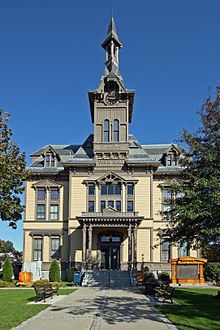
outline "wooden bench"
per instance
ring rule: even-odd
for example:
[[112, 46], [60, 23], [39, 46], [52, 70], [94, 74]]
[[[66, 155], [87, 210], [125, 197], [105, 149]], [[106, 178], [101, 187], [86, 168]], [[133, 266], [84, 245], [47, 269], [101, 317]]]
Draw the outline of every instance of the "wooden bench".
[[160, 297], [163, 298], [163, 302], [167, 301], [165, 300], [170, 300], [171, 302], [172, 303], [173, 303], [172, 299], [175, 289], [176, 288], [174, 288], [169, 285], [161, 285], [161, 287], [157, 288], [154, 289], [155, 295], [155, 297], [159, 300]]
[[34, 286], [35, 292], [36, 293], [35, 302], [42, 300], [46, 301], [44, 300], [49, 297], [53, 298], [53, 294], [57, 294], [58, 295], [59, 286], [52, 287], [52, 284], [48, 283], [42, 283], [42, 284]]

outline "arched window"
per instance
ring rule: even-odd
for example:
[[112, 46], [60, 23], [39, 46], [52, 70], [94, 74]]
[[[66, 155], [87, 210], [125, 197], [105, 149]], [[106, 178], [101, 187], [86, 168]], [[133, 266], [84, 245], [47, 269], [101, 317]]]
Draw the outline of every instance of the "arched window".
[[119, 120], [115, 119], [114, 122], [114, 140], [115, 142], [119, 142]]
[[109, 122], [109, 120], [105, 119], [107, 120], [104, 120], [104, 132], [103, 136], [104, 142], [109, 142], [110, 138], [110, 131], [109, 127], [110, 129], [109, 125], [110, 127]]

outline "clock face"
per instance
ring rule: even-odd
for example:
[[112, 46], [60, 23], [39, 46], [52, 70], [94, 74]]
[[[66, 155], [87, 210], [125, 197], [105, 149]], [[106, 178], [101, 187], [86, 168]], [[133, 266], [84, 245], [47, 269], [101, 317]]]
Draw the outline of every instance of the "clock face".
[[114, 91], [111, 91], [113, 92], [107, 94], [106, 96], [106, 100], [107, 104], [112, 105], [116, 103], [117, 103], [118, 99], [119, 99], [119, 95]]

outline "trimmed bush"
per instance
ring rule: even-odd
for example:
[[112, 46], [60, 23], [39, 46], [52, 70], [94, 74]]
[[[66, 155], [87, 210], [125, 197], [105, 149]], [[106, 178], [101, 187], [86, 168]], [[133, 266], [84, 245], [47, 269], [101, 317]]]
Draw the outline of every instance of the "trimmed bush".
[[169, 273], [165, 272], [162, 272], [158, 274], [158, 279], [162, 282], [166, 282], [170, 283], [170, 277]]
[[49, 272], [49, 281], [52, 282], [60, 282], [60, 267], [57, 261], [55, 260], [53, 260], [50, 267]]
[[73, 282], [74, 278], [74, 274], [75, 268], [71, 268], [66, 271], [66, 276], [67, 282]]
[[7, 282], [0, 280], [0, 287], [8, 287], [8, 282]]
[[220, 282], [220, 262], [209, 262], [205, 267], [204, 273], [206, 281], [211, 281]]
[[49, 283], [49, 280], [47, 279], [40, 279], [42, 280], [37, 280], [33, 282], [33, 286], [37, 286], [47, 283]]
[[10, 282], [11, 282], [13, 274], [13, 268], [9, 257], [7, 256], [3, 266], [3, 275], [2, 277], [3, 281]]

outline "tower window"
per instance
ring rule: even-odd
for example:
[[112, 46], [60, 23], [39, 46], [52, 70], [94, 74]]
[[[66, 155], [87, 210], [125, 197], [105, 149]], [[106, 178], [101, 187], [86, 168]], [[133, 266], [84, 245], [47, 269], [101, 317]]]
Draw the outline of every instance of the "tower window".
[[104, 142], [109, 142], [110, 138], [110, 129], [109, 120], [105, 119], [107, 120], [104, 120], [104, 137], [103, 135]]
[[114, 141], [117, 142], [119, 141], [119, 120], [115, 119], [114, 122]]

